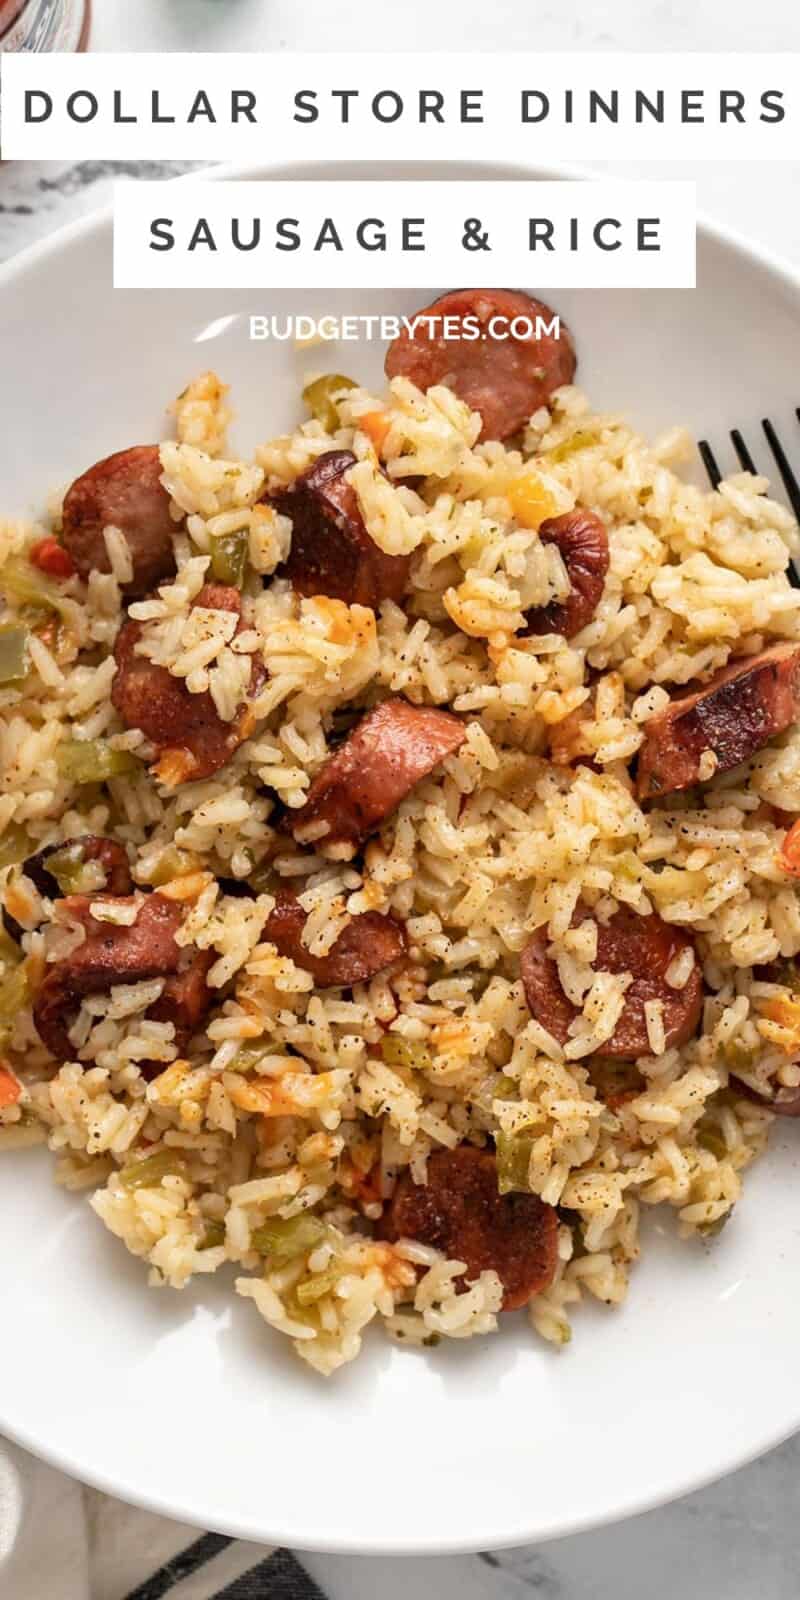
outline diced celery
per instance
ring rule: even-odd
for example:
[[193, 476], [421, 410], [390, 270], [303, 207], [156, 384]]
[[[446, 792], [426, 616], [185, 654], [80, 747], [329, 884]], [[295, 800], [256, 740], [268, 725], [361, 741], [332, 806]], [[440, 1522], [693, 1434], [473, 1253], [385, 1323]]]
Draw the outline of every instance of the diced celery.
[[302, 1254], [307, 1254], [322, 1242], [327, 1232], [325, 1225], [316, 1217], [303, 1213], [291, 1218], [270, 1218], [253, 1231], [251, 1238], [253, 1248], [269, 1258], [269, 1264], [274, 1267], [281, 1267]]
[[106, 740], [66, 741], [59, 745], [57, 751], [57, 763], [62, 776], [77, 784], [102, 783], [114, 778], [141, 770], [142, 763], [129, 752], [115, 749]]
[[218, 582], [241, 589], [243, 584], [247, 567], [248, 551], [248, 537], [246, 531], [239, 530], [230, 533], [210, 535], [211, 565], [211, 575]]
[[215, 1220], [209, 1220], [206, 1225], [205, 1232], [198, 1248], [204, 1250], [221, 1246], [225, 1240], [225, 1228], [222, 1222]]
[[157, 865], [145, 880], [154, 887], [161, 887], [180, 875], [193, 871], [197, 866], [199, 858], [173, 845], [169, 845], [162, 852]]
[[499, 1131], [495, 1137], [498, 1189], [501, 1194], [517, 1191], [529, 1192], [530, 1188], [528, 1174], [534, 1138], [533, 1133], [527, 1129], [514, 1134], [509, 1134]]
[[63, 895], [90, 892], [97, 887], [98, 875], [96, 862], [87, 862], [84, 858], [84, 846], [79, 840], [49, 854], [46, 864], [48, 873], [54, 877]]
[[16, 864], [24, 860], [31, 852], [31, 842], [26, 830], [20, 824], [10, 823], [0, 837], [0, 869]]
[[724, 1064], [731, 1070], [735, 1072], [752, 1070], [762, 1047], [754, 1044], [746, 1044], [736, 1039], [728, 1039], [721, 1048], [721, 1053]]
[[4, 1049], [12, 1033], [17, 1016], [30, 1002], [30, 988], [25, 964], [21, 962], [9, 971], [0, 983], [0, 1049]]
[[272, 1039], [264, 1039], [260, 1043], [249, 1046], [241, 1046], [229, 1064], [229, 1070], [238, 1073], [245, 1073], [251, 1071], [264, 1056], [281, 1056], [287, 1054], [287, 1049], [284, 1044]]
[[186, 1164], [178, 1153], [169, 1149], [162, 1149], [152, 1155], [123, 1168], [119, 1174], [121, 1185], [130, 1190], [136, 1190], [147, 1187], [158, 1187], [166, 1176], [186, 1177]]
[[0, 684], [8, 684], [21, 682], [25, 679], [28, 669], [28, 630], [20, 624], [8, 624], [0, 626]]
[[12, 556], [4, 563], [0, 572], [0, 587], [4, 595], [22, 606], [53, 610], [64, 616], [66, 609], [64, 599], [57, 585], [28, 561], [19, 556]]
[[298, 1284], [295, 1292], [298, 1303], [303, 1306], [315, 1303], [333, 1290], [341, 1274], [340, 1270], [337, 1266], [333, 1265], [326, 1269], [309, 1277]]
[[728, 1149], [725, 1140], [718, 1131], [710, 1128], [705, 1129], [701, 1127], [697, 1134], [697, 1144], [702, 1148], [713, 1155], [719, 1160], [725, 1159], [728, 1153]]
[[505, 1074], [501, 1074], [492, 1089], [491, 1099], [510, 1100], [519, 1099], [520, 1087], [518, 1082]]
[[596, 430], [578, 430], [547, 453], [552, 462], [559, 463], [581, 450], [593, 446], [599, 442], [600, 436]]
[[270, 859], [265, 858], [254, 866], [247, 876], [247, 884], [257, 894], [268, 892], [272, 890], [275, 880], [275, 871]]
[[409, 1040], [398, 1034], [386, 1033], [381, 1042], [381, 1054], [384, 1062], [388, 1065], [403, 1068], [409, 1071], [427, 1072], [432, 1068], [432, 1059], [430, 1051], [422, 1042]]
[[303, 388], [303, 398], [312, 414], [327, 432], [335, 432], [339, 425], [338, 409], [333, 397], [343, 391], [357, 387], [354, 381], [347, 377], [339, 374], [325, 374]]

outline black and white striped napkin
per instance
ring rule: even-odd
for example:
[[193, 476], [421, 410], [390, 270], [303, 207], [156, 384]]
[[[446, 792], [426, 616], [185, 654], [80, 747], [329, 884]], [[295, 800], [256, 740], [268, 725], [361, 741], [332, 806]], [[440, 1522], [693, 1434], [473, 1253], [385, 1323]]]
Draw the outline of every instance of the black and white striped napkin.
[[292, 1553], [210, 1533], [199, 1535], [187, 1526], [122, 1504], [110, 1497], [87, 1489], [0, 1438], [0, 1594], [4, 1600], [328, 1600]]
[[206, 1534], [197, 1539], [150, 1575], [125, 1596], [125, 1600], [197, 1600], [325, 1600], [322, 1592], [291, 1552], [280, 1548], [265, 1556], [252, 1546], [214, 1534]]

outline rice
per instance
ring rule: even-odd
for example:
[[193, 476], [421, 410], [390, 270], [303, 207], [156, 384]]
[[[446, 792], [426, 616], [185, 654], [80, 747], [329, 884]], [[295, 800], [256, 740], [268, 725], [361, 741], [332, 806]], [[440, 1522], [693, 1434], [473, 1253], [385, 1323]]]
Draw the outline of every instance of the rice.
[[[0, 1032], [15, 1085], [0, 1100], [0, 1149], [48, 1141], [60, 1183], [92, 1191], [93, 1211], [149, 1269], [149, 1282], [181, 1289], [194, 1275], [237, 1264], [236, 1291], [321, 1374], [356, 1357], [369, 1324], [381, 1323], [396, 1343], [421, 1346], [495, 1332], [505, 1290], [498, 1274], [416, 1240], [373, 1237], [399, 1182], [424, 1183], [432, 1158], [465, 1145], [516, 1152], [515, 1187], [560, 1211], [553, 1278], [529, 1303], [531, 1328], [558, 1347], [570, 1340], [572, 1310], [589, 1296], [614, 1307], [624, 1300], [645, 1205], [671, 1208], [682, 1236], [708, 1238], [740, 1203], [743, 1174], [768, 1141], [770, 1096], [800, 1086], [800, 1008], [791, 964], [800, 951], [800, 904], [782, 855], [787, 811], [800, 811], [800, 730], [775, 738], [741, 768], [721, 773], [711, 750], [701, 758], [701, 789], [640, 807], [628, 769], [671, 691], [778, 640], [800, 640], [800, 596], [785, 577], [798, 529], [761, 480], [739, 473], [706, 493], [678, 475], [687, 436], [675, 428], [650, 445], [618, 415], [594, 415], [578, 389], [562, 388], [511, 445], [477, 443], [481, 420], [443, 386], [423, 394], [401, 378], [381, 397], [355, 386], [338, 394], [335, 433], [310, 420], [243, 460], [230, 451], [228, 390], [212, 372], [191, 382], [173, 408], [177, 436], [159, 450], [175, 523], [176, 576], [128, 607], [141, 629], [137, 654], [213, 704], [223, 725], [236, 725], [255, 661], [263, 664], [249, 733], [215, 777], [174, 784], [139, 730], [124, 729], [111, 702], [114, 645], [132, 554], [118, 527], [103, 530], [110, 572], [64, 582], [61, 608], [29, 631], [27, 678], [0, 686], [0, 885], [22, 932], [22, 964], [10, 947], [0, 951]], [[186, 1043], [158, 1013], [166, 979], [153, 974], [85, 995], [69, 1020], [71, 1059], [55, 1068], [32, 1022], [31, 1001], [45, 972], [79, 948], [86, 931], [19, 866], [36, 851], [91, 833], [124, 845], [135, 889], [123, 902], [102, 893], [103, 876], [83, 880], [95, 919], [123, 937], [152, 888], [183, 913], [176, 943], [187, 960], [201, 955], [213, 1002], [204, 1029]], [[411, 791], [359, 856], [325, 844], [325, 824], [309, 823], [296, 844], [281, 826], [281, 811], [297, 811], [341, 731], [380, 700], [399, 693], [413, 704], [446, 706], [464, 722], [463, 745]], [[333, 447], [354, 452], [350, 481], [371, 539], [385, 555], [410, 557], [407, 598], [371, 607], [296, 592], [278, 570], [290, 550], [291, 522], [262, 501]], [[597, 1077], [633, 977], [596, 967], [604, 927], [619, 907], [689, 933], [644, 1009], [648, 1048], [612, 1094]], [[280, 884], [300, 894], [303, 953], [324, 962], [360, 915], [378, 912], [405, 924], [405, 960], [346, 990], [326, 989], [266, 937]], [[529, 609], [565, 600], [571, 583], [558, 547], [539, 538], [539, 523], [581, 505], [600, 514], [610, 530], [610, 569], [595, 613], [575, 637], [524, 632]], [[528, 1010], [519, 955], [539, 932], [576, 1015], [563, 1042]], [[235, 539], [247, 554], [241, 617], [198, 601], [221, 541]], [[706, 990], [701, 1024], [686, 1044], [669, 1045], [668, 1006], [687, 992], [701, 967]], [[98, 740], [130, 767], [88, 786], [75, 780], [66, 751]], [[48, 525], [1, 523], [0, 556], [17, 562]], [[368, 418], [381, 417], [380, 456]]]

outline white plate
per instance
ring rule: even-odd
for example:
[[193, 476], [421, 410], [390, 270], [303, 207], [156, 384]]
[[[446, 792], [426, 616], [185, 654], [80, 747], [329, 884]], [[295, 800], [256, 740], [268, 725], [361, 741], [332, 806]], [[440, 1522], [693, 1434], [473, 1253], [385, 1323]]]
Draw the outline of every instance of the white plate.
[[[0, 1166], [3, 1370], [0, 1427], [35, 1452], [88, 1482], [181, 1519], [244, 1537], [334, 1551], [444, 1552], [540, 1540], [624, 1516], [690, 1490], [764, 1450], [800, 1425], [800, 1301], [795, 1292], [798, 1216], [795, 1128], [790, 1124], [747, 1181], [736, 1217], [713, 1247], [676, 1242], [669, 1215], [651, 1224], [625, 1309], [578, 1311], [572, 1346], [558, 1354], [532, 1337], [523, 1316], [505, 1318], [500, 1336], [418, 1355], [397, 1350], [376, 1330], [356, 1364], [327, 1382], [313, 1375], [233, 1292], [230, 1274], [177, 1293], [145, 1289], [145, 1271], [97, 1221], [84, 1201], [56, 1190], [43, 1152], [7, 1156]], [[300, 414], [298, 388], [305, 369], [322, 364], [378, 381], [383, 351], [367, 345], [309, 351], [247, 342], [248, 312], [413, 310], [421, 297], [385, 289], [355, 293], [112, 292], [109, 220], [99, 219], [65, 231], [0, 272], [0, 344], [3, 354], [3, 513], [39, 508], [48, 489], [112, 450], [158, 437], [166, 404], [193, 373], [211, 364], [233, 384], [242, 447], [292, 426]], [[624, 407], [648, 430], [679, 420], [720, 443], [736, 423], [755, 439], [759, 417], [769, 414], [790, 435], [800, 340], [800, 282], [721, 234], [703, 231], [697, 292], [577, 292], [547, 295], [575, 329], [582, 380], [601, 407]]]

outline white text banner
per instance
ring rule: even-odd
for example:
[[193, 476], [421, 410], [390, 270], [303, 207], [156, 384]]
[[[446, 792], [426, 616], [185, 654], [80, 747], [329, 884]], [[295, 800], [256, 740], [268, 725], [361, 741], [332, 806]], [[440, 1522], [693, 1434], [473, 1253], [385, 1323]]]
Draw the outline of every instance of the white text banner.
[[800, 148], [800, 54], [717, 53], [395, 54], [356, 53], [211, 54], [107, 54], [9, 53], [0, 58], [2, 85], [2, 154], [8, 159], [149, 159], [282, 161], [488, 159], [522, 163], [594, 159], [695, 160], [797, 159]]
[[612, 181], [582, 182], [254, 182], [189, 178], [166, 182], [118, 182], [115, 195], [114, 280], [117, 287], [274, 287], [298, 288], [369, 287], [383, 281], [398, 287], [420, 287], [450, 282], [468, 288], [496, 281], [550, 287], [693, 287], [695, 282], [695, 188], [692, 183]]

